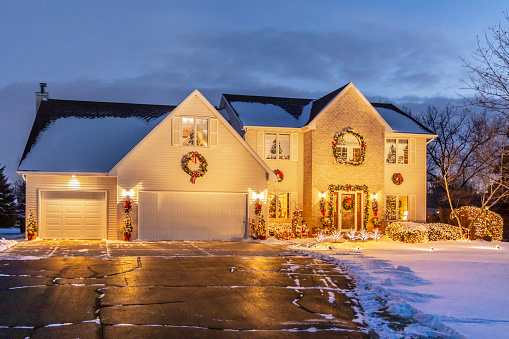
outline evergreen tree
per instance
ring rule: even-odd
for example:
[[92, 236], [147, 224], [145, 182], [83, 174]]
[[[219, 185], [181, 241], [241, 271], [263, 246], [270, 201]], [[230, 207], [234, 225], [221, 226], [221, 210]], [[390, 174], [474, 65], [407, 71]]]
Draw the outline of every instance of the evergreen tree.
[[25, 232], [25, 224], [26, 214], [25, 202], [26, 184], [24, 180], [20, 179], [14, 183], [14, 193], [16, 197], [17, 204], [16, 205], [16, 211], [17, 221], [20, 227], [20, 232], [23, 233]]
[[393, 143], [392, 145], [391, 143], [388, 155], [386, 161], [388, 163], [395, 164], [396, 162], [396, 149]]
[[16, 222], [16, 214], [15, 197], [10, 184], [8, 183], [7, 178], [4, 173], [5, 166], [0, 168], [0, 227], [5, 228], [14, 227]]

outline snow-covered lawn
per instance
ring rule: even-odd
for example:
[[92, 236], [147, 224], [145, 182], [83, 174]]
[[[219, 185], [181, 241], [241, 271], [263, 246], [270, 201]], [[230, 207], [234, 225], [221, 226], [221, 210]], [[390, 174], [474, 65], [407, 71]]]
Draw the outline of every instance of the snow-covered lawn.
[[[0, 252], [1, 252], [17, 244], [17, 241], [15, 240], [7, 240], [4, 238], [3, 237], [0, 241]], [[18, 231], [19, 233], [19, 228]]]
[[[500, 338], [509, 336], [509, 243], [480, 241], [464, 242], [453, 242], [443, 241], [420, 244], [411, 244], [396, 242], [385, 237], [380, 241], [331, 243], [322, 243], [318, 244], [314, 241], [304, 240], [290, 247], [315, 257], [334, 262], [344, 269], [356, 282], [355, 298], [360, 301], [366, 322], [385, 338], [402, 337], [413, 333], [428, 337], [440, 334], [451, 337], [486, 338]], [[403, 331], [394, 331], [383, 318], [391, 320], [390, 316], [380, 317], [380, 310], [385, 311], [392, 315], [415, 318], [416, 323], [409, 326]]]

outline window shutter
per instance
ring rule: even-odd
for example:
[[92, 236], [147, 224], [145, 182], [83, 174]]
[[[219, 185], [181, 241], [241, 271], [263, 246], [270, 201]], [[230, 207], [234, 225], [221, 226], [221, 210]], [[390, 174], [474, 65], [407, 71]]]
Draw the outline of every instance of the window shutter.
[[262, 131], [258, 131], [257, 136], [257, 152], [259, 156], [263, 159], [264, 159], [264, 132]]
[[416, 197], [415, 195], [411, 195], [409, 196], [410, 200], [409, 207], [410, 205], [409, 212], [409, 220], [411, 221], [415, 221], [416, 219]]
[[175, 146], [180, 146], [181, 144], [181, 117], [173, 117], [172, 120], [172, 145]]
[[296, 206], [299, 205], [298, 200], [298, 192], [290, 192], [290, 202], [289, 200], [290, 208], [290, 218], [292, 217], [293, 213], [296, 209]]
[[298, 161], [298, 133], [292, 133], [291, 138], [291, 160], [294, 161]]
[[218, 119], [215, 118], [211, 118], [210, 121], [210, 146], [213, 147], [217, 146], [218, 144]]
[[410, 163], [411, 165], [415, 165], [416, 163], [416, 140], [415, 138], [411, 138], [410, 141]]

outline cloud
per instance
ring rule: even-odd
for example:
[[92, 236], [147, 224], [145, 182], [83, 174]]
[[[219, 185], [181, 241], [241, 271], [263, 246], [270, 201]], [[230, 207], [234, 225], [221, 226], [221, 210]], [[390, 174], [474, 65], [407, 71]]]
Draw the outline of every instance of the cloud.
[[[86, 75], [86, 68], [80, 72], [86, 76], [79, 77], [74, 73], [45, 74], [45, 78], [19, 83], [12, 83], [0, 89], [0, 117], [3, 122], [0, 127], [0, 162], [7, 165], [8, 175], [13, 176], [35, 115], [35, 92], [40, 81], [48, 82], [50, 97], [64, 99], [163, 104], [177, 105], [196, 88], [200, 90], [214, 105], [218, 104], [221, 93], [228, 93], [317, 98], [351, 81], [367, 96], [387, 98], [396, 104], [410, 107], [412, 111], [425, 109], [429, 103], [442, 104], [457, 98], [461, 68], [454, 42], [437, 32], [408, 32], [401, 28], [381, 30], [374, 24], [363, 28], [328, 32], [288, 30], [269, 28], [252, 30], [213, 32], [202, 31], [161, 38], [159, 52], [154, 55], [154, 48], [139, 50], [119, 61], [127, 69], [113, 78], [101, 79]], [[88, 62], [98, 65], [112, 65], [112, 59], [118, 55], [98, 54], [97, 59]], [[143, 65], [134, 71], [128, 65]]]

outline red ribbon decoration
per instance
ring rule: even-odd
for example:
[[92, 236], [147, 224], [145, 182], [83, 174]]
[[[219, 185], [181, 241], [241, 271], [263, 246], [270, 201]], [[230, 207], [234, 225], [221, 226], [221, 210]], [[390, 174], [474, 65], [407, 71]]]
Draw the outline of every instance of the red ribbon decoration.
[[194, 158], [195, 165], [197, 162], [197, 152], [193, 152]]
[[402, 177], [401, 173], [398, 173], [397, 175], [398, 179], [397, 179], [399, 183], [402, 183]]
[[[349, 192], [351, 187], [351, 185], [348, 185], [347, 188], [347, 192]], [[351, 201], [351, 198], [350, 199]]]
[[195, 172], [193, 172], [193, 176], [192, 183], [195, 184], [196, 178], [197, 173]]
[[332, 144], [333, 142], [334, 147], [337, 147], [337, 142], [333, 141]]
[[361, 147], [366, 148], [367, 147], [366, 143], [363, 143], [361, 146]]
[[325, 214], [326, 210], [321, 210], [322, 215], [325, 216]]
[[375, 215], [376, 218], [377, 214], [378, 210], [373, 210], [373, 211]]

